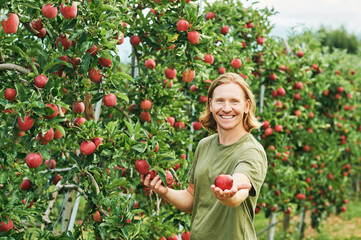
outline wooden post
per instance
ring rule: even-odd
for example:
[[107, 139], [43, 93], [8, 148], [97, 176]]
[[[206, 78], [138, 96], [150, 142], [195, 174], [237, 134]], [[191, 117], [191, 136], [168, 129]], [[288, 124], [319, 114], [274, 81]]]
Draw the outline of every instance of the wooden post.
[[289, 230], [290, 224], [290, 213], [284, 213], [283, 227], [283, 231], [286, 232]]
[[273, 240], [274, 238], [275, 233], [276, 217], [276, 213], [271, 213], [268, 219], [268, 226], [266, 227], [273, 226], [267, 230], [267, 240]]
[[299, 227], [299, 239], [303, 239], [304, 231], [304, 221], [305, 217], [306, 209], [305, 207], [302, 207], [301, 215], [299, 225], [298, 229]]

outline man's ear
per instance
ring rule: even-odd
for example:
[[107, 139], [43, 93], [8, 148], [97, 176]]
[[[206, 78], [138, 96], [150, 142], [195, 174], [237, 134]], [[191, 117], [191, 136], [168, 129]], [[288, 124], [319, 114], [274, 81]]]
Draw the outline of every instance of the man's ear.
[[244, 110], [245, 114], [248, 114], [251, 106], [251, 103], [250, 99], [246, 99], [245, 109]]

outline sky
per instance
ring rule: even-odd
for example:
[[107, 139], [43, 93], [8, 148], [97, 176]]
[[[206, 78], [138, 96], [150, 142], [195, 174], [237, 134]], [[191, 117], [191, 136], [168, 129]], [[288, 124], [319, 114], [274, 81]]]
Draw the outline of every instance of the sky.
[[[279, 13], [269, 19], [276, 26], [271, 34], [283, 37], [287, 36], [293, 27], [296, 31], [302, 31], [305, 27], [313, 29], [317, 29], [322, 25], [335, 29], [344, 26], [349, 33], [353, 33], [360, 38], [361, 34], [361, 0], [259, 0], [257, 4], [253, 5], [259, 8], [269, 7], [268, 8], [273, 7]], [[240, 1], [247, 6], [252, 2], [257, 2], [255, 1]]]

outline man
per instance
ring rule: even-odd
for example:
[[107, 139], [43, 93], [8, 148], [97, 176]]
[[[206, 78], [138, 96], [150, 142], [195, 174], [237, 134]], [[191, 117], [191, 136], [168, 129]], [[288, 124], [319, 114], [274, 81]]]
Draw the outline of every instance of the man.
[[[186, 190], [175, 190], [165, 187], [157, 175], [152, 181], [149, 174], [141, 177], [141, 181], [152, 190], [166, 199], [181, 211], [192, 213], [191, 230], [191, 240], [239, 240], [243, 239], [248, 240], [256, 239], [256, 234], [253, 225], [254, 215], [257, 199], [267, 171], [267, 162], [266, 155], [262, 146], [250, 133], [251, 129], [258, 128], [261, 124], [255, 119], [255, 104], [254, 97], [247, 84], [240, 76], [234, 73], [227, 73], [220, 76], [213, 82], [208, 91], [208, 99], [205, 113], [200, 119], [203, 126], [210, 131], [214, 131], [217, 133], [201, 140], [197, 147], [190, 172], [189, 185]], [[232, 175], [234, 183], [232, 189], [223, 191], [214, 185], [215, 178], [221, 174], [227, 174]]]

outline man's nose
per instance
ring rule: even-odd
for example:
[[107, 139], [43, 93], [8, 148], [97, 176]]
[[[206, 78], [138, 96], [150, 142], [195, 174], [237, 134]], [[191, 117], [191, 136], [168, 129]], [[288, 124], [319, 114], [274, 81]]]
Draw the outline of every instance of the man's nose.
[[222, 109], [224, 112], [228, 112], [232, 110], [230, 103], [227, 101], [225, 101], [223, 106]]

